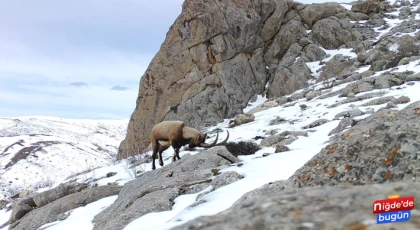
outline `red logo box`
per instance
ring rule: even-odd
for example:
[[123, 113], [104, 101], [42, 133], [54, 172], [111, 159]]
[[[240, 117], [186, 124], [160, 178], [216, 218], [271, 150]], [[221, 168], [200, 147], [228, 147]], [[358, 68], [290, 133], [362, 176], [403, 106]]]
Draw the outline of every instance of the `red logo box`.
[[415, 205], [414, 204], [414, 195], [409, 197], [395, 198], [391, 199], [381, 200], [376, 200], [373, 204], [373, 214], [385, 213], [388, 212], [396, 212], [401, 211], [410, 210], [414, 209]]

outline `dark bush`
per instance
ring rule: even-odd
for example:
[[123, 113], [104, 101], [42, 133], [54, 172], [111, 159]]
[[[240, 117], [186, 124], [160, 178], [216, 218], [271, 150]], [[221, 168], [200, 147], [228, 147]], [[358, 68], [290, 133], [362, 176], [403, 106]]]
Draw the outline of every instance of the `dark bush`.
[[247, 155], [256, 154], [254, 153], [261, 149], [258, 145], [253, 142], [240, 141], [238, 142], [228, 142], [226, 145], [227, 150], [235, 156], [237, 157], [239, 155]]

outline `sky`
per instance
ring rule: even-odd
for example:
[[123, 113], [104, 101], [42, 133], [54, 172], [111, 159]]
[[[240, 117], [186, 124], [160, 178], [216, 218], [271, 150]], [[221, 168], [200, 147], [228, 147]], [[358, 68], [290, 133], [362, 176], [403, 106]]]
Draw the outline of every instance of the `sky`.
[[151, 60], [158, 51], [170, 27], [180, 13], [183, 0], [158, 1], [142, 0], [75, 0], [67, 1], [45, 0], [0, 0], [0, 117], [33, 116], [55, 116], [65, 118], [96, 119], [128, 119], [134, 110], [139, 87], [139, 81]]

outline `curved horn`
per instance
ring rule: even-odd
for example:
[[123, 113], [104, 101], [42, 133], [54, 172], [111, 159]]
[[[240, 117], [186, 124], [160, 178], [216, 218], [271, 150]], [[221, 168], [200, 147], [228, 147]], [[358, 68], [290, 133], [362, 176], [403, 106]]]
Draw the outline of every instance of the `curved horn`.
[[201, 142], [200, 147], [206, 148], [210, 148], [216, 145], [218, 138], [218, 134], [217, 132], [216, 138], [214, 142], [210, 144], [202, 143]]
[[227, 142], [229, 138], [229, 134], [228, 130], [226, 130], [227, 132], [227, 136], [224, 141], [221, 142], [215, 145], [218, 146], [225, 145]]

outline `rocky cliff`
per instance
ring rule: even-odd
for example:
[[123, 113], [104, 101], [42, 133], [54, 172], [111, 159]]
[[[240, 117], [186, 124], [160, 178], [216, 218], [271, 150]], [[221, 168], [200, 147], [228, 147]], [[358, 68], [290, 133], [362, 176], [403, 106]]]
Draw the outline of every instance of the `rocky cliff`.
[[149, 144], [149, 134], [153, 125], [163, 120], [180, 119], [197, 128], [215, 124], [242, 112], [251, 98], [258, 94], [266, 94], [271, 98], [289, 94], [298, 89], [308, 86], [308, 81], [314, 78], [305, 62], [321, 61], [327, 55], [318, 45], [328, 48], [337, 48], [341, 46], [356, 47], [360, 41], [372, 38], [373, 34], [370, 29], [360, 28], [349, 22], [353, 20], [368, 19], [369, 10], [360, 10], [365, 13], [348, 11], [338, 3], [334, 3], [305, 5], [287, 0], [227, 1], [205, 0], [186, 0], [183, 5], [182, 12], [168, 31], [165, 41], [142, 77], [136, 108], [131, 117], [126, 138], [119, 147], [118, 160], [143, 151]]
[[[172, 151], [163, 152], [164, 166], [152, 171], [145, 153], [137, 161], [124, 169], [129, 172], [133, 170], [133, 179], [121, 181], [123, 172], [116, 170], [122, 164], [91, 172], [92, 180], [83, 177], [69, 178], [79, 190], [66, 184], [49, 192], [33, 193], [6, 205], [11, 219], [4, 225], [12, 229], [43, 229], [48, 222], [58, 227], [71, 223], [75, 217], [69, 210], [108, 196], [113, 196], [89, 214], [87, 228], [102, 229], [381, 229], [419, 229], [420, 213], [413, 209], [409, 222], [378, 225], [371, 210], [373, 200], [385, 199], [390, 194], [399, 193], [403, 196], [419, 196], [420, 110], [420, 59], [419, 55], [420, 25], [420, 1], [406, 1], [384, 2], [375, 0], [346, 4], [330, 3], [306, 5], [291, 2], [273, 1], [185, 1], [182, 13], [170, 30], [160, 52], [156, 55], [142, 80], [137, 109], [133, 115], [127, 137], [120, 147], [120, 159], [148, 145], [147, 129], [160, 119], [174, 119], [178, 116], [195, 126], [210, 124], [240, 112], [252, 95], [262, 93], [270, 98], [266, 101], [260, 101], [230, 121], [226, 120], [208, 129], [211, 140], [220, 129], [230, 129], [230, 143], [205, 150], [190, 151], [183, 148], [180, 161], [171, 162]], [[180, 79], [163, 78], [166, 72]], [[222, 101], [225, 109], [218, 113], [217, 107]], [[94, 181], [93, 189], [85, 185]], [[186, 105], [200, 107], [194, 110]]]

